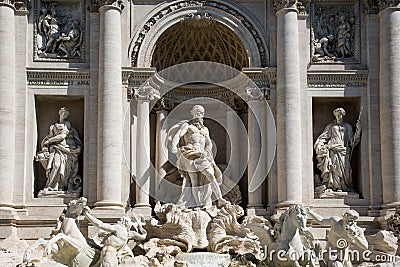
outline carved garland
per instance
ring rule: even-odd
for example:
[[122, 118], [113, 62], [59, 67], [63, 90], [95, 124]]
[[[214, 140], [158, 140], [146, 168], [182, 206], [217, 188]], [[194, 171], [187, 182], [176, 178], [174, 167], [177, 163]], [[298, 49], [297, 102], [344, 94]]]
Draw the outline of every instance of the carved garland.
[[225, 4], [217, 2], [211, 1], [183, 1], [169, 6], [164, 8], [158, 12], [146, 22], [135, 41], [133, 46], [133, 50], [131, 58], [131, 66], [137, 66], [138, 54], [143, 43], [144, 39], [152, 27], [163, 17], [171, 13], [184, 8], [189, 7], [209, 7], [219, 9], [224, 11], [240, 20], [245, 27], [251, 34], [257, 45], [262, 67], [266, 67], [267, 59], [268, 57], [266, 48], [265, 48], [262, 40], [255, 28], [248, 19], [244, 16], [238, 11], [233, 9], [229, 6]]

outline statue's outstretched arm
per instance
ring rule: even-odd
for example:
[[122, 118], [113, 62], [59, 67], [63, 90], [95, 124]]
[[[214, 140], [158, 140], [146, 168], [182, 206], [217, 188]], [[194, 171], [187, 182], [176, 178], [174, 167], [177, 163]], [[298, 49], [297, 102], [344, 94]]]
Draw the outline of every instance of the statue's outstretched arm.
[[313, 219], [319, 224], [322, 225], [329, 226], [331, 225], [331, 221], [330, 218], [325, 218], [319, 215], [310, 209], [308, 211], [309, 216]]
[[86, 206], [83, 210], [83, 214], [86, 218], [90, 222], [97, 227], [105, 231], [110, 232], [114, 232], [115, 230], [114, 226], [109, 224], [105, 223], [91, 215], [88, 208]]

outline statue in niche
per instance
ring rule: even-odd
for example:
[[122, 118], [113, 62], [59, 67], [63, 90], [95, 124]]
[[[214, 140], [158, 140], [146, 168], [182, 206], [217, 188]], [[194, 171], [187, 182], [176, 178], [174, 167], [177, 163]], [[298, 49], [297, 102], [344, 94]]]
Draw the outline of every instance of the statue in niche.
[[183, 178], [182, 191], [177, 203], [177, 206], [210, 208], [212, 204], [212, 194], [214, 193], [220, 207], [230, 202], [223, 199], [220, 187], [222, 180], [222, 173], [215, 163], [212, 152], [212, 142], [209, 135], [209, 130], [203, 123], [203, 119], [205, 112], [204, 106], [196, 105], [191, 110], [192, 119], [179, 122], [168, 131], [167, 141], [170, 143], [169, 148], [172, 153], [176, 154], [177, 160], [176, 164], [180, 174]]
[[355, 57], [355, 49], [356, 19], [354, 15], [354, 11], [350, 8], [340, 7], [316, 7], [312, 21], [311, 37], [312, 41], [312, 61], [322, 63], [333, 62], [348, 61]]
[[48, 57], [52, 58], [67, 57], [80, 57], [81, 53], [80, 48], [82, 44], [82, 36], [80, 28], [80, 21], [60, 17], [56, 11], [56, 3], [49, 4], [50, 10], [42, 2], [40, 14], [37, 21], [37, 37], [38, 53], [39, 57]]
[[40, 162], [46, 171], [46, 176], [47, 180], [45, 188], [39, 192], [39, 197], [44, 196], [64, 194], [72, 194], [78, 196], [81, 194], [82, 188], [82, 180], [78, 173], [79, 164], [78, 163], [78, 158], [81, 152], [82, 147], [82, 143], [76, 130], [67, 119], [70, 113], [69, 109], [62, 107], [59, 111], [59, 121], [51, 125], [48, 135], [41, 141], [41, 151], [37, 153], [36, 160]]
[[359, 218], [359, 214], [353, 210], [346, 211], [342, 217], [334, 216], [327, 218], [322, 217], [310, 209], [308, 209], [308, 215], [320, 225], [331, 227], [327, 239], [327, 246], [325, 251], [335, 251], [335, 256], [333, 258], [331, 253], [324, 253], [322, 258], [320, 258], [320, 266], [324, 266], [331, 267], [338, 266], [351, 267], [352, 265], [349, 253], [349, 248], [352, 243], [364, 250], [368, 250], [368, 242], [364, 235], [363, 229], [356, 224]]
[[353, 134], [352, 126], [348, 123], [343, 121], [343, 117], [347, 114], [343, 108], [338, 108], [333, 111], [336, 120], [326, 126], [324, 130], [315, 142], [314, 147], [317, 156], [318, 164], [317, 166], [321, 172], [322, 183], [326, 192], [339, 191], [353, 192], [352, 171], [350, 161], [354, 147], [359, 143], [361, 134], [361, 111], [356, 126], [356, 132]]

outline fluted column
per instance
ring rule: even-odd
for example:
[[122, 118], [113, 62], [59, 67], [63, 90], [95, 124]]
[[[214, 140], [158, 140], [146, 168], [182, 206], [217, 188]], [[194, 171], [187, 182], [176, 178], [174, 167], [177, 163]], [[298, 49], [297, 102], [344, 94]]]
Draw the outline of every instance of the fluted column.
[[15, 156], [15, 120], [16, 110], [15, 103], [16, 99], [15, 76], [15, 49], [14, 6], [9, 3], [12, 1], [0, 1], [0, 18], [1, 22], [0, 37], [0, 45], [1, 49], [0, 56], [0, 160], [0, 209], [13, 206], [13, 188]]
[[296, 0], [275, 0], [276, 13], [277, 19], [277, 114], [277, 159], [278, 181], [278, 207], [284, 207], [296, 203], [300, 203], [302, 200], [301, 134], [300, 83], [299, 56], [298, 23], [298, 12]]
[[135, 90], [135, 94], [137, 101], [137, 131], [136, 135], [137, 139], [136, 144], [136, 196], [135, 211], [145, 216], [151, 216], [151, 209], [149, 201], [151, 164], [150, 157], [150, 123], [149, 119], [150, 109], [150, 101], [155, 98], [154, 89], [149, 86], [143, 86]]
[[391, 208], [400, 205], [400, 104], [400, 56], [399, 52], [400, 40], [400, 1], [379, 1], [380, 9], [379, 15], [380, 19], [380, 75], [379, 79], [380, 83], [380, 109], [381, 149], [383, 196], [384, 208]]
[[123, 7], [122, 1], [103, 1], [92, 1], [100, 5], [99, 10], [100, 27], [99, 44], [99, 66], [98, 111], [98, 124], [99, 128], [98, 133], [97, 196], [97, 201], [94, 205], [98, 208], [111, 209], [124, 207], [121, 200], [122, 180], [122, 166], [123, 136], [122, 103], [123, 99], [121, 61], [121, 11]]
[[164, 165], [168, 160], [168, 152], [165, 147], [165, 142], [167, 133], [165, 128], [162, 127], [168, 114], [168, 110], [173, 107], [173, 103], [163, 98], [158, 101], [156, 105], [153, 109], [156, 110], [157, 117], [156, 120], [156, 143], [155, 166], [156, 170], [155, 179], [155, 195], [157, 196], [158, 191], [160, 182], [166, 174], [165, 166]]
[[262, 183], [264, 179], [262, 171], [263, 169], [261, 165], [264, 162], [260, 162], [261, 156], [261, 149], [267, 149], [262, 147], [261, 136], [261, 121], [263, 117], [261, 113], [261, 108], [263, 95], [258, 88], [247, 88], [248, 120], [248, 192], [248, 196], [247, 215], [253, 215], [265, 213], [265, 209], [262, 202]]

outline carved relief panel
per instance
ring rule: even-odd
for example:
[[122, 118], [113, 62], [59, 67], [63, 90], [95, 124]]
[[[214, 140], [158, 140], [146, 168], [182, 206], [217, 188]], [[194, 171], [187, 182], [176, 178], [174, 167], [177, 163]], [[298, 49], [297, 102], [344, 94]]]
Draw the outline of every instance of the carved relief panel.
[[311, 63], [334, 63], [355, 64], [360, 63], [360, 3], [357, 1], [342, 1], [330, 2], [323, 0], [314, 0], [311, 4]]
[[79, 62], [84, 62], [85, 52], [85, 41], [84, 43], [86, 9], [84, 0], [75, 0], [71, 1], [37, 1], [35, 7], [34, 43], [34, 61], [56, 61]]

